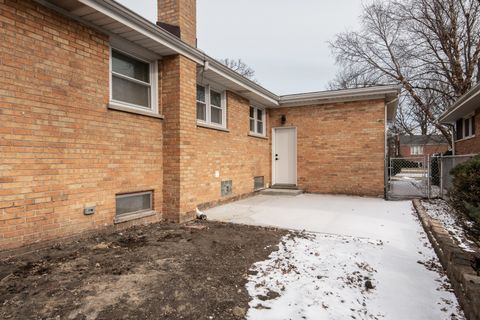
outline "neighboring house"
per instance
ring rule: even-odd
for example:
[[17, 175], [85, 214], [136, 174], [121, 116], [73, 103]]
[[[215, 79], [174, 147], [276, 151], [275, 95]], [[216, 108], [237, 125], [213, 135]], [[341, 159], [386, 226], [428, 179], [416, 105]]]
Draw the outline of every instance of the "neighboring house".
[[403, 157], [415, 157], [422, 158], [430, 155], [443, 153], [449, 150], [449, 144], [446, 138], [441, 135], [403, 135], [398, 137], [399, 145], [399, 152], [398, 156]]
[[480, 83], [479, 83], [463, 96], [458, 99], [456, 103], [449, 108], [439, 119], [440, 122], [454, 127], [454, 154], [459, 155], [464, 155], [480, 153], [480, 137], [478, 133], [480, 126]]
[[253, 194], [257, 190], [273, 184], [295, 186], [308, 192], [376, 196], [384, 196], [385, 180], [386, 125], [395, 118], [398, 88], [391, 86], [279, 96], [234, 72], [196, 48], [196, 4], [194, 0], [158, 0], [159, 25], [155, 25], [112, 0], [1, 0], [0, 5], [0, 154], [0, 250], [108, 227], [121, 227], [166, 219], [179, 222], [194, 219], [196, 210]]

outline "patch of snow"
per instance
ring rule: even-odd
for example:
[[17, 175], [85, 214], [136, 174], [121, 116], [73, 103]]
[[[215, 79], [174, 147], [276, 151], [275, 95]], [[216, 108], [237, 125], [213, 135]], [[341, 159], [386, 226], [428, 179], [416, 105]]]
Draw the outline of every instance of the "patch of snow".
[[[452, 238], [456, 241], [459, 247], [468, 252], [475, 252], [474, 247], [474, 242], [473, 242], [467, 238], [464, 230], [461, 223], [457, 217], [453, 213], [454, 209], [453, 209], [443, 200], [433, 200], [429, 201], [421, 201], [426, 210], [428, 215], [433, 218], [439, 221], [448, 232]], [[467, 225], [472, 222], [466, 221]]]
[[403, 178], [407, 179], [411, 179], [424, 178], [426, 177], [426, 174], [424, 173], [405, 173], [401, 172], [394, 176], [397, 177]]
[[[271, 254], [268, 260], [256, 263], [251, 270], [246, 287], [252, 298], [247, 316], [251, 320], [270, 320], [289, 319], [293, 320], [316, 319], [427, 319], [422, 315], [417, 313], [417, 318], [408, 310], [401, 314], [394, 310], [389, 310], [388, 305], [384, 304], [381, 299], [385, 290], [395, 290], [398, 283], [393, 279], [387, 280], [377, 272], [383, 266], [379, 258], [384, 254], [384, 243], [380, 240], [325, 234], [304, 233], [286, 235], [279, 245], [279, 250]], [[446, 277], [437, 273], [441, 268], [431, 248], [427, 246], [426, 255], [422, 252], [425, 261], [418, 261], [419, 269], [425, 271], [425, 266], [435, 274], [435, 281], [441, 285], [432, 293], [437, 305], [436, 310], [428, 310], [429, 319], [464, 319]], [[395, 304], [408, 305], [404, 300], [425, 298], [398, 295]]]

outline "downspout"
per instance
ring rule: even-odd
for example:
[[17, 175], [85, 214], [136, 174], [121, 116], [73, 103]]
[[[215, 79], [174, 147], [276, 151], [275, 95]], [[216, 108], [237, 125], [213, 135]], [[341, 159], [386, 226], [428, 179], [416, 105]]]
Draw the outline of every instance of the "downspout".
[[385, 103], [384, 110], [384, 199], [387, 200], [387, 195], [388, 189], [387, 191], [388, 179], [388, 166], [389, 162], [388, 157], [388, 115], [387, 117], [388, 109], [388, 103]]

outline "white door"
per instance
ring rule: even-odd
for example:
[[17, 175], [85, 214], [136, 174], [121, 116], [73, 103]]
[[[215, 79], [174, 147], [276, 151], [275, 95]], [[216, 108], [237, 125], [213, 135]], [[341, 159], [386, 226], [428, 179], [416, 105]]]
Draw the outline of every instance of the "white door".
[[287, 185], [296, 185], [297, 183], [296, 170], [296, 128], [274, 128], [273, 138], [274, 136], [273, 149], [273, 183], [278, 185], [282, 184]]

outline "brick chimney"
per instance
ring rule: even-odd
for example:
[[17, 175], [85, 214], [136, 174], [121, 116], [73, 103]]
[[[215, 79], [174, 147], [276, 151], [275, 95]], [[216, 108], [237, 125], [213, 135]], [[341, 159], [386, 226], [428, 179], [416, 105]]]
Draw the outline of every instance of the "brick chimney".
[[196, 48], [196, 0], [157, 0], [158, 6], [158, 25], [171, 33], [181, 38], [185, 42]]

